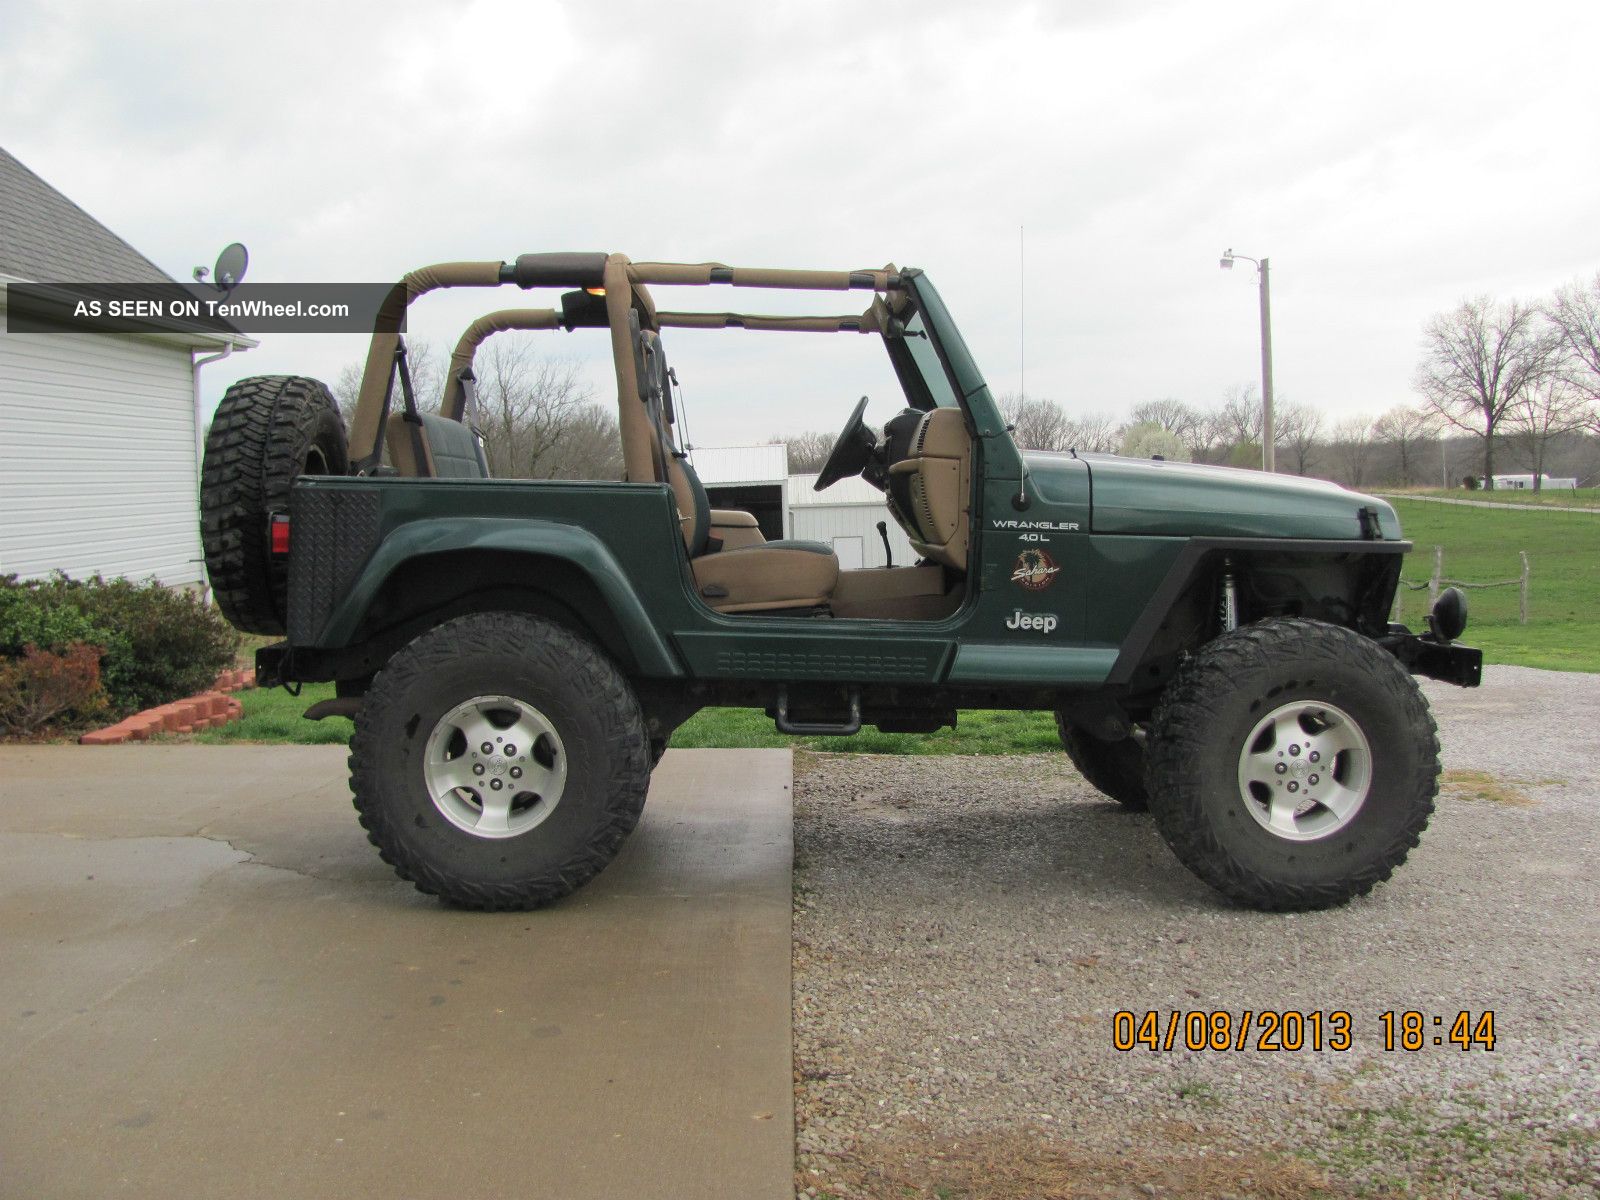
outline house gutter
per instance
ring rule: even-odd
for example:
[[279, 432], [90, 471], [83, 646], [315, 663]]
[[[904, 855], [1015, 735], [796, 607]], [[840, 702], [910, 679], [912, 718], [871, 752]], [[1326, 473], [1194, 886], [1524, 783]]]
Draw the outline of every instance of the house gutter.
[[[199, 494], [203, 484], [203, 465], [204, 443], [201, 389], [201, 369], [204, 365], [230, 357], [235, 347], [235, 342], [227, 341], [220, 352], [192, 360], [192, 379], [196, 496], [196, 503], [199, 504]], [[208, 575], [202, 570], [201, 596], [208, 604], [212, 598]]]

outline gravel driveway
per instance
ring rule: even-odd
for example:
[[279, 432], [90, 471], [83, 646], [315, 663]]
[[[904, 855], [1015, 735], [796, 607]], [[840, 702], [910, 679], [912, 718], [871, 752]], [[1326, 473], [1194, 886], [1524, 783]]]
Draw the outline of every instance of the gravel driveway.
[[[1600, 676], [1492, 667], [1478, 692], [1428, 685], [1443, 740], [1447, 787], [1423, 844], [1390, 882], [1341, 910], [1284, 917], [1232, 908], [1175, 862], [1146, 816], [1126, 813], [1088, 788], [1062, 757], [934, 758], [803, 756], [796, 788], [795, 1052], [799, 1185], [802, 1196], [1077, 1197], [1595, 1196], [1600, 1193], [1600, 870]], [[1113, 1048], [1114, 1014], [1228, 1012], [1236, 1027], [1244, 1009], [1352, 1014], [1348, 1051], [1186, 1051]], [[1494, 1050], [1431, 1045], [1459, 1013], [1494, 1010]], [[1382, 1012], [1425, 1013], [1423, 1049], [1385, 1051]]]

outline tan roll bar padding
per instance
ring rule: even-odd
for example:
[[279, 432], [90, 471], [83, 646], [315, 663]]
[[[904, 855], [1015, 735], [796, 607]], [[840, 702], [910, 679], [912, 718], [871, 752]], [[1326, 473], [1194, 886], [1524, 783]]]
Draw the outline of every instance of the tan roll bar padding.
[[620, 253], [608, 256], [604, 272], [605, 299], [618, 387], [618, 411], [624, 462], [624, 479], [631, 482], [657, 482], [655, 460], [656, 433], [645, 406], [639, 399], [639, 385], [635, 365], [635, 353], [627, 316], [633, 304], [634, 292], [628, 277], [629, 259]]
[[432, 290], [455, 287], [499, 287], [502, 262], [455, 262], [430, 265], [409, 273], [391, 290], [379, 310], [363, 374], [359, 397], [349, 433], [350, 458], [354, 462], [372, 456], [380, 450], [383, 431], [380, 427], [384, 395], [406, 310], [414, 300]]
[[515, 330], [553, 330], [560, 327], [559, 315], [552, 309], [503, 309], [481, 316], [465, 330], [452, 354], [445, 379], [440, 411], [446, 418], [458, 421], [462, 420], [464, 391], [457, 385], [461, 371], [472, 367], [476, 350], [481, 343], [494, 333]]
[[712, 272], [729, 272], [729, 285], [743, 287], [806, 290], [848, 290], [860, 286], [853, 279], [870, 276], [873, 290], [886, 291], [891, 270], [885, 269], [853, 271], [831, 271], [730, 267], [720, 263], [684, 264], [660, 263], [634, 263], [629, 267], [628, 279], [635, 284], [706, 286], [712, 284]]
[[731, 313], [677, 312], [659, 312], [656, 317], [660, 327], [712, 329], [739, 328], [754, 330], [833, 333], [840, 332], [880, 333], [881, 329], [874, 310], [860, 316], [777, 316]]

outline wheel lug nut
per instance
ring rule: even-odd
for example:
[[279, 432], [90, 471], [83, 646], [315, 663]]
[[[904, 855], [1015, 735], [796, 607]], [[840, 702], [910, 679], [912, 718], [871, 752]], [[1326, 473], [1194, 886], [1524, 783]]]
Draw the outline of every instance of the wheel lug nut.
[[1302, 750], [1299, 744], [1292, 744], [1289, 748], [1289, 754], [1292, 756], [1298, 756]]
[[520, 767], [513, 766], [508, 773], [512, 779], [520, 779], [523, 773]]
[[1281, 775], [1286, 773], [1287, 769], [1287, 765], [1281, 762], [1275, 765], [1275, 770], [1277, 774]]
[[492, 743], [485, 741], [481, 746], [481, 750], [483, 754], [493, 754], [494, 750], [494, 747]]
[[517, 754], [517, 750], [514, 744], [506, 744], [503, 748], [503, 752], [508, 756], [513, 756]]
[[1292, 792], [1298, 792], [1299, 786], [1297, 782], [1291, 781], [1288, 785], [1288, 791]]
[[491, 780], [489, 784], [491, 790], [497, 791], [502, 789], [503, 783], [497, 778]]
[[474, 774], [480, 776], [484, 774], [485, 768], [482, 763], [475, 763], [472, 769]]
[[1319, 775], [1313, 773], [1308, 780], [1308, 785], [1314, 786], [1319, 783], [1320, 779]]
[[1315, 763], [1319, 762], [1321, 757], [1320, 752], [1314, 750], [1310, 752], [1308, 757], [1310, 762]]

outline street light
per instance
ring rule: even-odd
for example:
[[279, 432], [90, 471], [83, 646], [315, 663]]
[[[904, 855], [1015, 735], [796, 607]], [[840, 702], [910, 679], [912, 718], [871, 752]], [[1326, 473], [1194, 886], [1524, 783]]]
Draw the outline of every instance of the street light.
[[1262, 451], [1263, 469], [1268, 472], [1275, 472], [1275, 435], [1273, 399], [1269, 283], [1269, 260], [1265, 258], [1259, 260], [1243, 255], [1236, 255], [1229, 247], [1220, 260], [1220, 268], [1230, 271], [1236, 258], [1252, 262], [1258, 267], [1259, 281], [1263, 407]]

